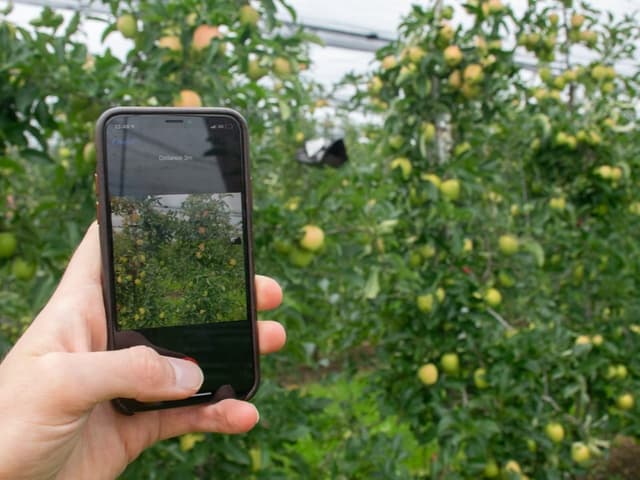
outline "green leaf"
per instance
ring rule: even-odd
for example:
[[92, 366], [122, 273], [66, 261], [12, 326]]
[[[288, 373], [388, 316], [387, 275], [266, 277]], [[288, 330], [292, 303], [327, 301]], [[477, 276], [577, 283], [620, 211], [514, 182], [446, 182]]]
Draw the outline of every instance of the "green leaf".
[[21, 174], [25, 172], [24, 168], [20, 163], [13, 159], [6, 157], [0, 157], [0, 170], [11, 171]]
[[364, 288], [364, 298], [370, 300], [375, 299], [378, 295], [380, 291], [379, 274], [379, 268], [374, 267], [371, 271]]
[[79, 12], [76, 12], [72, 18], [71, 19], [66, 29], [65, 28], [65, 32], [64, 36], [66, 37], [67, 41], [71, 35], [72, 35], [78, 31], [78, 28], [81, 20], [81, 16]]
[[291, 116], [291, 109], [287, 103], [283, 100], [279, 100], [279, 107], [281, 114], [282, 120], [287, 121]]
[[523, 241], [523, 246], [524, 250], [532, 254], [535, 260], [538, 267], [543, 267], [545, 262], [545, 255], [543, 247], [537, 242], [533, 240], [528, 239]]

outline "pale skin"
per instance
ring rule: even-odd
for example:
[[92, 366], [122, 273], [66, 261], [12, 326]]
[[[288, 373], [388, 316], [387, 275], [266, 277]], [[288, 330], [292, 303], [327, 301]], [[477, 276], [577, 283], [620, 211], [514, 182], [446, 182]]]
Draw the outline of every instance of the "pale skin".
[[[229, 399], [215, 404], [155, 411], [126, 416], [116, 412], [109, 400], [117, 397], [134, 398], [140, 401], [168, 400], [186, 398], [198, 390], [202, 382], [202, 371], [192, 362], [164, 357], [147, 347], [136, 347], [115, 351], [106, 351], [106, 324], [100, 280], [101, 272], [98, 226], [93, 223], [74, 254], [58, 287], [50, 300], [0, 365], [0, 433], [0, 478], [21, 479], [113, 479], [147, 447], [158, 441], [190, 432], [243, 433], [254, 427], [259, 419], [258, 411], [252, 403]], [[259, 321], [259, 349], [263, 354], [279, 350], [285, 343], [285, 331], [278, 322]], [[282, 297], [280, 286], [268, 277], [256, 276], [258, 310], [268, 310], [278, 306]]]

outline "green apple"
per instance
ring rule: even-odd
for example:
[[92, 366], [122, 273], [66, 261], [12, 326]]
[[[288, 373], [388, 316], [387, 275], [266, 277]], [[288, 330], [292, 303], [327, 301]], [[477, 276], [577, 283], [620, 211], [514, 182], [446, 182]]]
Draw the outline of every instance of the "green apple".
[[441, 365], [444, 372], [448, 374], [454, 375], [458, 373], [460, 366], [459, 356], [455, 353], [446, 353], [441, 358]]
[[117, 18], [116, 27], [119, 32], [126, 38], [130, 39], [136, 36], [137, 30], [137, 23], [135, 18], [130, 14], [124, 14]]
[[9, 258], [13, 256], [17, 248], [17, 241], [16, 237], [13, 233], [9, 232], [2, 232], [0, 235], [0, 258]]
[[419, 310], [424, 313], [428, 313], [432, 311], [434, 302], [433, 294], [429, 293], [428, 294], [420, 295], [416, 298], [416, 303]]
[[491, 459], [485, 463], [484, 471], [483, 469], [483, 474], [485, 478], [495, 478], [499, 476], [500, 472], [500, 470], [495, 460]]
[[309, 265], [312, 261], [314, 257], [313, 252], [297, 248], [293, 248], [289, 253], [289, 261], [295, 266], [303, 268]]
[[84, 146], [83, 151], [83, 159], [86, 163], [90, 165], [94, 165], [96, 162], [96, 150], [94, 142], [89, 142]]
[[502, 253], [509, 256], [514, 254], [518, 252], [519, 248], [519, 241], [517, 237], [510, 234], [506, 234], [499, 237], [499, 248]]
[[479, 389], [485, 389], [489, 387], [489, 385], [486, 379], [486, 369], [482, 368], [479, 368], [474, 371], [473, 377], [475, 386]]
[[560, 424], [556, 422], [552, 422], [547, 424], [545, 428], [545, 434], [552, 442], [556, 443], [560, 443], [563, 441], [565, 434], [564, 427]]
[[254, 8], [249, 5], [245, 5], [240, 8], [239, 18], [242, 25], [249, 26], [253, 27], [256, 26], [260, 18], [259, 12]]
[[11, 271], [14, 276], [19, 280], [29, 280], [35, 275], [37, 267], [35, 263], [31, 263], [25, 260], [20, 258], [16, 258], [13, 262]]

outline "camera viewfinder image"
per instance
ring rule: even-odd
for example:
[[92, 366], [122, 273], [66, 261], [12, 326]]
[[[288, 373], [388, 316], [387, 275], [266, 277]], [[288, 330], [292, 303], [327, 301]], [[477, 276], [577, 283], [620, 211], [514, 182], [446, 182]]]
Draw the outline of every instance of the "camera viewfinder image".
[[113, 197], [111, 201], [113, 237], [114, 271], [118, 329], [123, 330], [247, 320], [245, 280], [244, 251], [242, 232], [241, 193], [225, 193], [220, 194], [186, 194], [149, 196], [143, 199], [128, 197]]

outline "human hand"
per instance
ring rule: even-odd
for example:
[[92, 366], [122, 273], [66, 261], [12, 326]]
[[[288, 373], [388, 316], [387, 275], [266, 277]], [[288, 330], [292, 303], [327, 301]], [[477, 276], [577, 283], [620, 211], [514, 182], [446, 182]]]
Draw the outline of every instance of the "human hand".
[[[97, 479], [114, 478], [147, 447], [160, 440], [195, 431], [229, 433], [240, 433], [250, 430], [260, 418], [252, 403], [229, 399], [212, 404], [140, 413], [133, 416], [125, 416], [116, 412], [109, 400], [117, 397], [134, 398], [140, 401], [168, 400], [186, 398], [198, 390], [202, 382], [202, 371], [192, 362], [160, 356], [150, 348], [141, 346], [106, 352], [107, 334], [101, 284], [100, 248], [97, 224], [92, 224], [74, 255], [58, 287], [47, 304], [0, 365], [0, 409], [3, 413], [0, 430], [0, 478], [15, 479], [86, 478]], [[285, 331], [278, 322], [260, 321], [258, 326], [260, 351], [264, 354], [279, 350], [285, 343]], [[271, 278], [256, 276], [258, 310], [267, 310], [279, 306], [282, 296], [280, 286]]]

